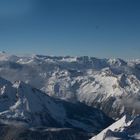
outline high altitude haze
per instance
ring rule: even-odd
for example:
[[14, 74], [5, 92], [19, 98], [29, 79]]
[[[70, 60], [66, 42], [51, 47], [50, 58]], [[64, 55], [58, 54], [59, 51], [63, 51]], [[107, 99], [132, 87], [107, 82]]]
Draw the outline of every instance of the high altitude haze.
[[101, 57], [111, 57], [134, 58], [139, 58], [140, 46], [140, 6], [140, 0], [23, 0], [0, 0], [0, 49], [12, 53], [38, 53], [52, 55], [85, 55]]

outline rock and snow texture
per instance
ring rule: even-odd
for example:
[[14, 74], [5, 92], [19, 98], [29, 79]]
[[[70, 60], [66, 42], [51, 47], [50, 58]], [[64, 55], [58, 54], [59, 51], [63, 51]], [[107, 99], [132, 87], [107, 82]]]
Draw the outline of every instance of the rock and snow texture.
[[[58, 132], [58, 129], [72, 128], [84, 132], [96, 134], [99, 133], [98, 135], [92, 138], [92, 140], [114, 140], [118, 139], [125, 140], [140, 140], [140, 116], [137, 116], [140, 112], [140, 60], [129, 61], [125, 61], [121, 59], [99, 59], [91, 57], [72, 57], [68, 56], [64, 57], [46, 56], [39, 55], [25, 56], [19, 56], [6, 54], [5, 52], [0, 52], [0, 76], [4, 78], [0, 78], [0, 126], [1, 128], [1, 123], [5, 125], [20, 124], [33, 127], [44, 127]], [[98, 109], [103, 111], [111, 117], [118, 120], [110, 126], [108, 127], [113, 121]], [[20, 80], [13, 83], [8, 81]], [[123, 115], [127, 114], [131, 116], [130, 118]], [[97, 109], [91, 107], [97, 107]], [[76, 102], [78, 101], [83, 103]]]
[[132, 119], [132, 118], [124, 116], [125, 117], [123, 117], [119, 120], [101, 132], [96, 136], [90, 139], [91, 140], [139, 140], [140, 138], [140, 116], [137, 116]]
[[17, 122], [14, 124], [23, 123], [31, 127], [45, 127], [66, 128], [64, 127], [70, 128], [74, 128], [74, 129], [86, 132], [93, 133], [97, 133], [101, 131], [101, 130], [111, 124], [113, 121], [103, 113], [100, 110], [92, 108], [80, 103], [72, 103], [57, 99], [50, 97], [46, 94], [37, 89], [30, 86], [30, 85], [23, 83], [25, 82], [17, 81], [13, 83], [13, 84], [7, 81], [0, 77], [0, 122], [12, 124], [12, 123]]
[[17, 80], [17, 79], [29, 84], [41, 90], [47, 94], [51, 96], [70, 101], [72, 102], [79, 101], [91, 106], [96, 107], [102, 110], [107, 114], [112, 117], [116, 119], [122, 117], [126, 112], [131, 115], [135, 115], [140, 113], [140, 108], [139, 110], [140, 102], [139, 104], [140, 98], [140, 60], [130, 61], [125, 61], [121, 59], [96, 59], [98, 58], [83, 56], [85, 57], [72, 57], [68, 56], [64, 57], [46, 56], [39, 55], [25, 56], [21, 56], [9, 55], [5, 53], [0, 53], [0, 76], [11, 81]]

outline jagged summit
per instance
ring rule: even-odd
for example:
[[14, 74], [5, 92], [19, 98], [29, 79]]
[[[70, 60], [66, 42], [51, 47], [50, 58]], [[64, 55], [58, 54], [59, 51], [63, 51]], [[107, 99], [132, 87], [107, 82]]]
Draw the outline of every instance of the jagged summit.
[[[68, 56], [64, 57], [39, 55], [30, 56], [16, 56], [10, 55], [13, 57], [6, 57], [6, 59], [1, 59], [4, 58], [0, 56], [0, 76], [1, 76], [10, 81], [14, 81], [18, 79], [33, 86], [51, 96], [72, 102], [76, 102], [79, 101], [91, 106], [96, 107], [102, 110], [107, 114], [112, 117], [116, 119], [121, 117], [127, 112], [131, 115], [137, 115], [140, 111], [137, 107], [139, 103], [140, 79], [140, 61], [126, 61], [122, 59], [116, 58], [118, 59], [101, 59], [93, 57], [84, 56], [78, 57], [72, 57]], [[135, 103], [133, 107], [129, 106], [133, 102]], [[125, 99], [127, 99], [127, 103]]]
[[[0, 91], [0, 121], [5, 122], [17, 122], [25, 123], [32, 127], [48, 127], [65, 128], [63, 127], [73, 128], [87, 132], [94, 132], [96, 133], [104, 128], [113, 122], [113, 120], [109, 118], [103, 113], [97, 109], [92, 108], [80, 103], [75, 103], [75, 104], [68, 102], [63, 101], [61, 100], [57, 100], [49, 96], [37, 89], [25, 83], [20, 81], [17, 81], [13, 83], [15, 84], [10, 84], [10, 85], [5, 87], [4, 91]], [[0, 84], [4, 86], [6, 82], [6, 80], [5, 79], [5, 83], [0, 83]], [[84, 109], [84, 112], [80, 109]], [[7, 80], [7, 84], [9, 84], [9, 83]]]
[[[120, 59], [102, 59], [84, 56], [82, 57], [65, 57], [37, 55], [31, 56], [19, 56], [3, 54], [4, 55], [0, 55], [0, 76], [4, 78], [0, 78], [0, 121], [5, 122], [21, 122], [33, 127], [39, 126], [40, 127], [71, 128], [84, 131], [97, 133], [110, 124], [113, 121], [104, 114], [104, 113], [117, 120], [118, 120], [127, 114], [133, 117], [140, 113], [140, 97], [139, 99], [140, 91], [140, 61], [127, 61]], [[112, 130], [114, 132], [108, 131], [106, 136], [113, 135], [118, 135], [118, 131], [117, 133]], [[17, 82], [10, 83], [15, 80]]]

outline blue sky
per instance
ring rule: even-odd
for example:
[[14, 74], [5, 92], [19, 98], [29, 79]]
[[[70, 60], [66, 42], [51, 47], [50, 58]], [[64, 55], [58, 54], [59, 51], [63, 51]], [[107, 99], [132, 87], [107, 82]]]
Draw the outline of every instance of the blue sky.
[[110, 57], [133, 58], [140, 58], [140, 1], [138, 0], [11, 0], [0, 0], [0, 50], [16, 54], [36, 53], [40, 54], [53, 55], [68, 55], [77, 56], [86, 55], [100, 57]]

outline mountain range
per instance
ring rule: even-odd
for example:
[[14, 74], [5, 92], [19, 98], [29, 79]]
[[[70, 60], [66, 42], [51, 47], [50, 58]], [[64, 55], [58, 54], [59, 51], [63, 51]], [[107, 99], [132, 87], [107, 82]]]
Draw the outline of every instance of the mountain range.
[[[78, 57], [64, 56], [66, 57], [58, 56], [32, 55], [25, 55], [21, 56], [8, 54], [1, 51], [0, 56], [0, 123], [2, 138], [7, 140], [10, 135], [15, 139], [35, 139], [34, 137], [51, 140], [57, 140], [61, 139], [72, 140], [85, 140], [90, 139], [93, 135], [93, 139], [101, 140], [116, 139], [132, 139], [136, 140], [139, 139], [139, 123], [138, 123], [140, 111], [139, 107], [140, 105], [140, 59], [133, 60], [129, 60], [106, 58], [102, 59], [86, 56]], [[12, 129], [13, 128], [17, 131], [16, 135]], [[64, 134], [68, 135], [64, 138]], [[5, 134], [7, 134], [5, 138]]]
[[5, 125], [4, 127], [10, 126], [7, 128], [9, 129], [14, 126], [17, 128], [18, 127], [22, 130], [26, 128], [31, 129], [30, 132], [33, 128], [33, 130], [38, 130], [38, 127], [39, 128], [47, 132], [46, 129], [51, 130], [49, 131], [54, 130], [57, 132], [58, 129], [60, 132], [66, 131], [68, 134], [68, 130], [72, 133], [72, 129], [76, 131], [73, 131], [74, 132], [81, 133], [80, 132], [84, 134], [87, 139], [89, 134], [90, 136], [90, 133], [95, 134], [96, 134], [102, 130], [113, 122], [113, 120], [105, 115], [104, 113], [97, 109], [93, 108], [81, 103], [72, 103], [68, 102], [48, 96], [48, 95], [37, 89], [32, 87], [31, 86], [20, 81], [16, 81], [12, 83], [2, 78], [0, 78], [0, 124]]
[[72, 57], [68, 56], [64, 57], [49, 56], [37, 55], [22, 56], [10, 55], [6, 53], [0, 53], [0, 76], [12, 82], [12, 81], [19, 80], [29, 84], [44, 92], [50, 96], [72, 102], [81, 102], [90, 106], [98, 108], [111, 117], [115, 119], [121, 118], [126, 112], [130, 115], [135, 115], [140, 113], [139, 107], [140, 91], [140, 60], [127, 61], [120, 59], [100, 59], [92, 57], [82, 56], [84, 57]]

